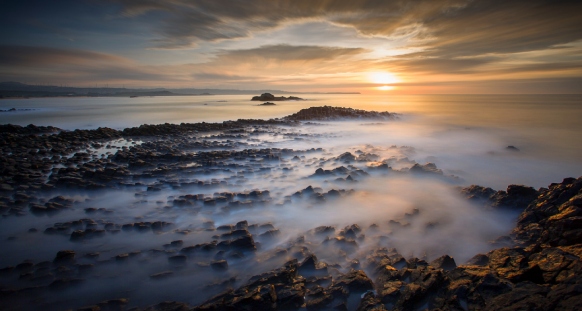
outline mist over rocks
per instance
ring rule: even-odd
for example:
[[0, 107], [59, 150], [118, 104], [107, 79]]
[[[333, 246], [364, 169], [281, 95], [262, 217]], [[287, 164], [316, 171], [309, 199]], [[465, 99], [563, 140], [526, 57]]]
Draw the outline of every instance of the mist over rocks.
[[[281, 119], [277, 120], [243, 120], [214, 123], [144, 125], [122, 130], [108, 129], [65, 131], [50, 127], [3, 126], [0, 137], [2, 155], [0, 185], [0, 251], [0, 298], [2, 305], [18, 310], [131, 310], [318, 310], [329, 309], [352, 310], [496, 310], [508, 305], [541, 309], [574, 310], [581, 303], [580, 281], [582, 238], [580, 222], [582, 178], [571, 178], [538, 190], [526, 186], [510, 185], [505, 192], [475, 185], [461, 189], [455, 187], [461, 180], [445, 173], [447, 167], [415, 157], [419, 150], [411, 146], [359, 144], [340, 144], [345, 134], [325, 133], [325, 126]], [[313, 120], [376, 120], [373, 113], [336, 108], [327, 114], [309, 113]]]

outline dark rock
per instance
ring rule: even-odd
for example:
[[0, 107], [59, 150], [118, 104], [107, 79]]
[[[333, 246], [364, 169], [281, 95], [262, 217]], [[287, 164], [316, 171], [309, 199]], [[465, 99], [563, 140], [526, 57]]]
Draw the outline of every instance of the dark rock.
[[254, 239], [249, 235], [245, 236], [243, 236], [234, 240], [230, 241], [230, 246], [232, 249], [236, 249], [244, 251], [255, 251], [257, 248], [255, 244]]
[[164, 271], [166, 272], [155, 273], [157, 274], [150, 275], [150, 278], [158, 280], [159, 279], [164, 279], [169, 277], [173, 275], [175, 273], [172, 271]]
[[211, 262], [210, 267], [211, 265], [212, 269], [219, 271], [224, 271], [228, 270], [228, 264], [226, 260], [218, 260], [220, 261], [215, 261]]
[[448, 255], [444, 255], [430, 262], [430, 266], [431, 266], [437, 269], [443, 269], [444, 271], [448, 271], [452, 270], [457, 267], [457, 266], [454, 259]]
[[75, 252], [71, 250], [62, 250], [57, 253], [57, 254], [54, 260], [53, 261], [54, 264], [58, 264], [60, 265], [65, 264], [69, 264], [73, 263], [75, 256]]
[[[255, 96], [250, 100], [255, 101], [277, 101], [296, 100], [303, 100], [300, 98], [292, 96], [286, 97], [282, 96], [280, 97], [276, 97], [273, 95], [269, 93], [264, 93], [259, 96]], [[272, 103], [267, 103], [270, 104], [275, 105]], [[264, 105], [266, 104], [261, 104]]]
[[301, 121], [313, 121], [317, 120], [321, 121], [344, 120], [351, 119], [384, 120], [388, 120], [397, 118], [397, 114], [386, 112], [367, 111], [350, 108], [334, 107], [325, 106], [323, 107], [314, 107], [303, 109], [296, 113], [283, 118], [286, 120]]
[[344, 288], [351, 292], [358, 293], [362, 293], [373, 289], [374, 287], [372, 280], [361, 270], [356, 270], [358, 271], [353, 271], [341, 276], [331, 284], [332, 287], [339, 287]]

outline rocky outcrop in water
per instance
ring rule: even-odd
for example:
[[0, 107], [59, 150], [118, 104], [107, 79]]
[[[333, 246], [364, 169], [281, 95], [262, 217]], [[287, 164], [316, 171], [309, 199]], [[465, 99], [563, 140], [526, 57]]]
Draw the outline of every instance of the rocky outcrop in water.
[[255, 101], [280, 101], [299, 100], [304, 100], [301, 98], [292, 96], [286, 97], [282, 96], [278, 97], [275, 96], [270, 93], [264, 93], [259, 96], [255, 96], [250, 100]]
[[303, 109], [296, 113], [283, 118], [286, 120], [299, 121], [324, 121], [347, 120], [391, 120], [397, 118], [397, 114], [386, 112], [368, 111], [350, 108], [336, 107], [325, 106], [321, 107], [314, 107]]

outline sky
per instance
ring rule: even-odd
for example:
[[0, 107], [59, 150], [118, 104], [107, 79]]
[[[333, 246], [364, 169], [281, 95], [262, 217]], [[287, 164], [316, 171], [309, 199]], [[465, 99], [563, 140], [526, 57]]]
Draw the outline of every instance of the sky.
[[582, 1], [500, 0], [158, 0], [54, 0], [48, 1], [0, 0], [0, 81], [77, 86], [196, 88], [261, 89], [314, 92], [360, 92], [366, 94], [480, 94], [582, 93]]

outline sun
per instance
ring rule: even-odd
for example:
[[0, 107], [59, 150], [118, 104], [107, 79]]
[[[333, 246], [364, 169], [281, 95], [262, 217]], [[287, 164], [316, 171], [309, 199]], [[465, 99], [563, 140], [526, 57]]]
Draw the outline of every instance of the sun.
[[395, 88], [392, 86], [383, 86], [381, 87], [377, 87], [377, 89], [382, 90], [391, 90]]
[[382, 84], [390, 84], [397, 83], [400, 81], [393, 74], [385, 72], [376, 72], [378, 73], [373, 73], [370, 75], [370, 79], [373, 83]]

